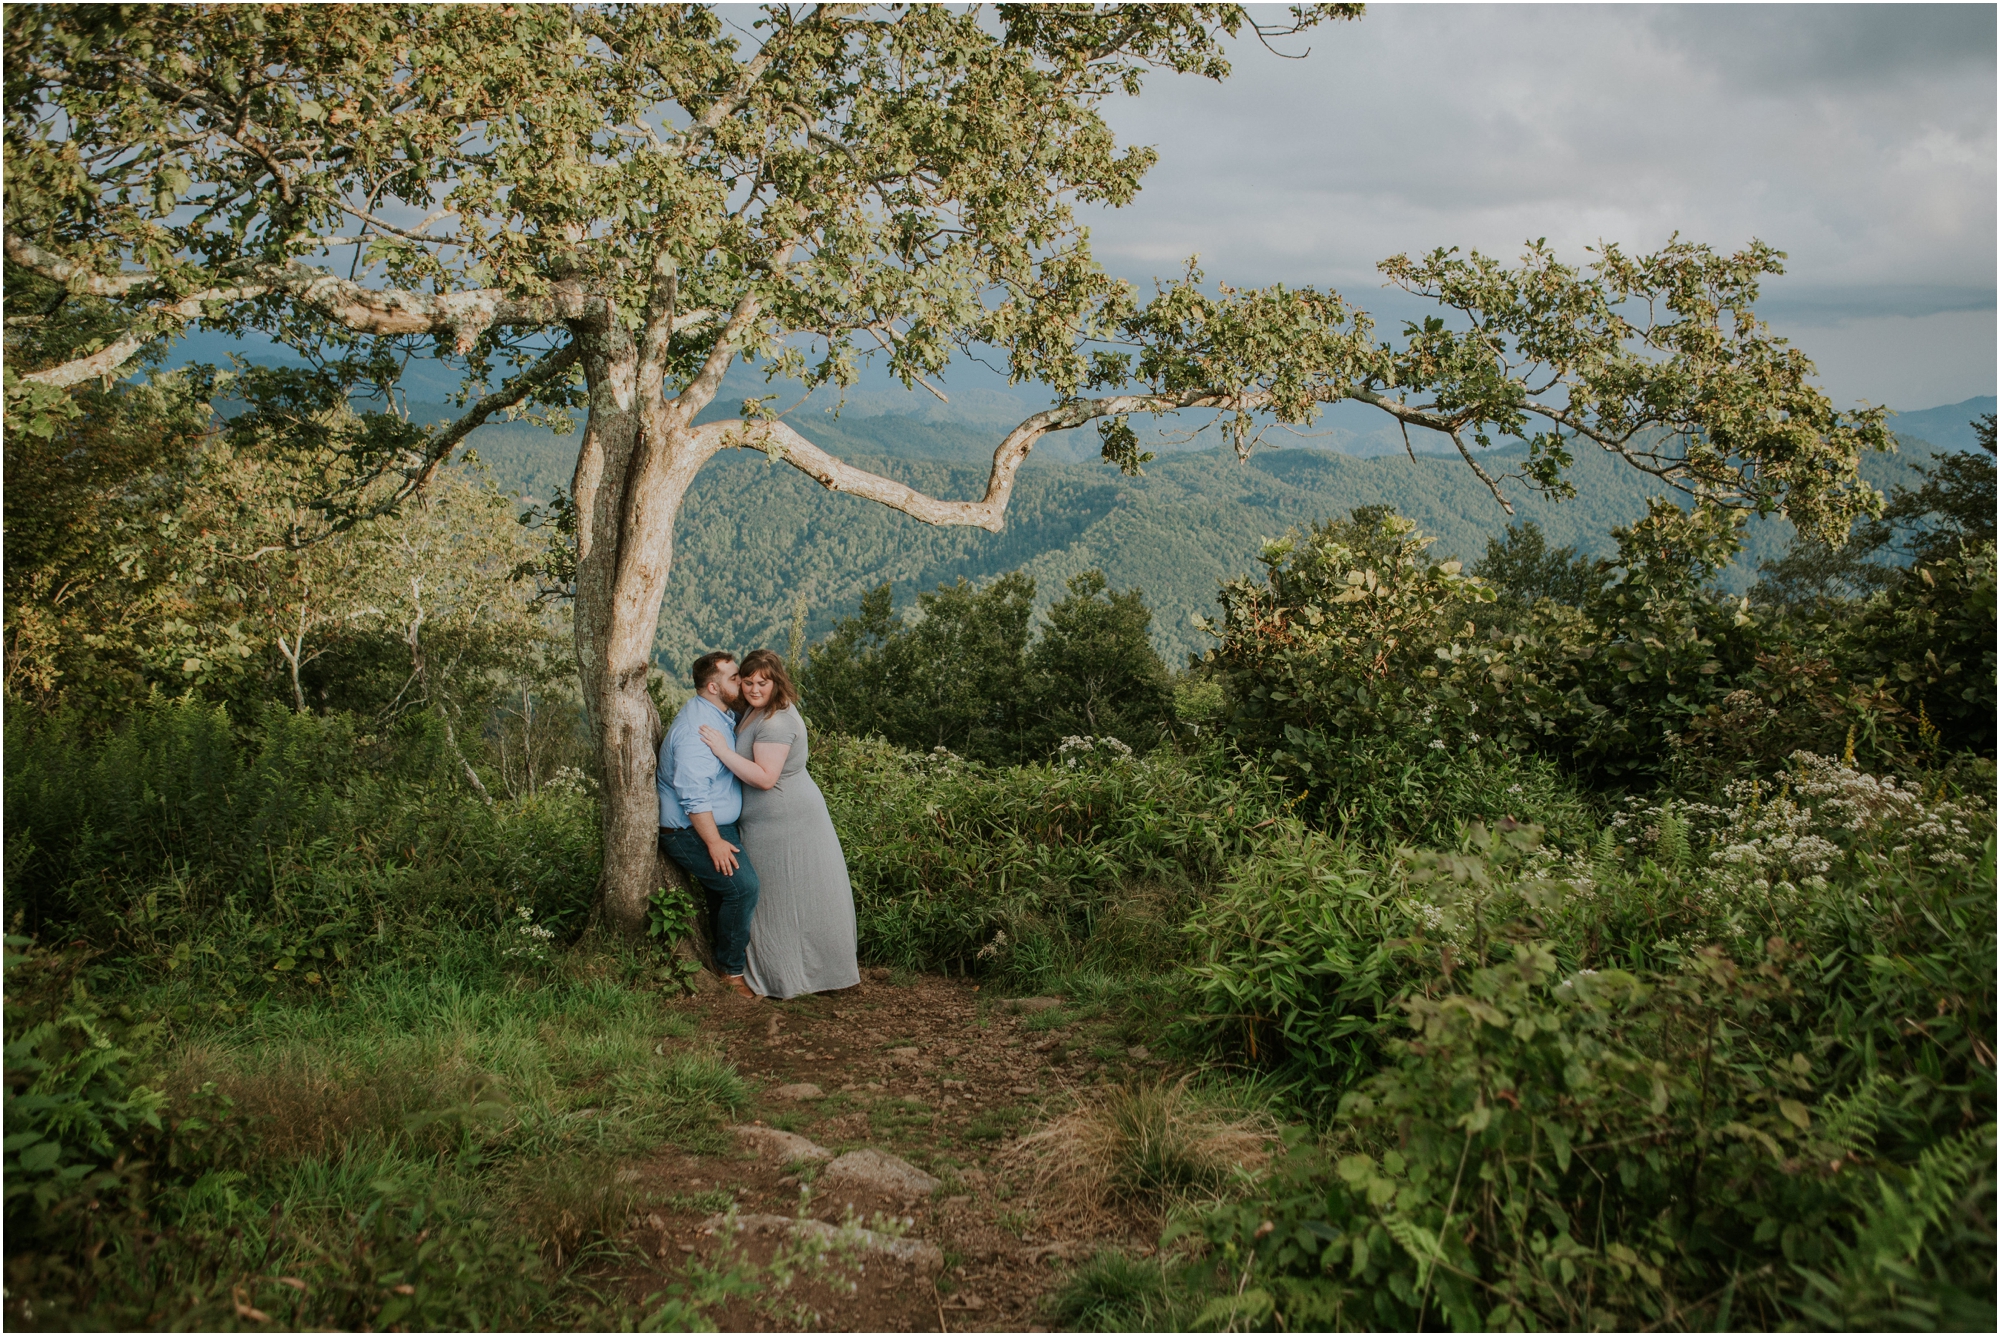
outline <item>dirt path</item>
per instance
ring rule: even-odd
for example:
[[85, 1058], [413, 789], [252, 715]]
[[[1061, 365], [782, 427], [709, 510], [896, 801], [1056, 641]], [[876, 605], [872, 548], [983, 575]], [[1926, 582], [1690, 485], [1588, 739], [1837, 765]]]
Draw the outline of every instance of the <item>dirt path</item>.
[[[1138, 1075], [1154, 1065], [1144, 1048], [1127, 1044], [1117, 1017], [1071, 1008], [1054, 999], [1001, 1000], [960, 981], [922, 976], [892, 987], [886, 970], [869, 970], [858, 988], [778, 1004], [707, 994], [677, 1004], [702, 1027], [697, 1037], [668, 1043], [719, 1047], [753, 1092], [741, 1123], [801, 1136], [834, 1157], [869, 1148], [897, 1158], [937, 1181], [863, 1182], [849, 1171], [871, 1157], [807, 1163], [795, 1142], [757, 1132], [729, 1132], [713, 1154], [666, 1151], [633, 1167], [652, 1202], [630, 1242], [676, 1275], [689, 1256], [711, 1266], [742, 1256], [762, 1267], [759, 1290], [709, 1314], [724, 1330], [1042, 1330], [1050, 1320], [1040, 1301], [1065, 1263], [1121, 1238], [1056, 1236], [1044, 1227], [1029, 1198], [1030, 1168], [1007, 1153], [1047, 1110], [1066, 1106], [1081, 1087]], [[797, 1261], [799, 1233], [784, 1222], [801, 1214], [801, 1185], [808, 1189], [802, 1214], [830, 1225], [873, 1225], [935, 1249], [897, 1245], [913, 1261], [861, 1246], [851, 1231], [836, 1242], [840, 1253], [817, 1266]], [[619, 1278], [629, 1290], [662, 1289], [658, 1270]], [[731, 1201], [746, 1229], [719, 1228], [715, 1218]]]

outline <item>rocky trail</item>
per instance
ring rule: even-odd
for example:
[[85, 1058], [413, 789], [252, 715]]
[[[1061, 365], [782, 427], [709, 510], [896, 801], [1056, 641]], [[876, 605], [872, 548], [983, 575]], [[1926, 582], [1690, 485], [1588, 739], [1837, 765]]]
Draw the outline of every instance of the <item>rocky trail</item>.
[[1033, 1164], [1014, 1150], [1022, 1135], [1093, 1083], [1139, 1078], [1157, 1063], [1125, 1034], [1119, 1017], [1052, 998], [999, 999], [959, 979], [900, 977], [872, 968], [857, 988], [779, 1003], [708, 992], [674, 1004], [699, 1026], [696, 1035], [663, 1043], [720, 1050], [750, 1087], [751, 1102], [708, 1154], [670, 1148], [621, 1170], [645, 1200], [623, 1264], [598, 1279], [639, 1298], [685, 1273], [688, 1261], [718, 1271], [747, 1262], [752, 1285], [707, 1314], [724, 1330], [1046, 1330], [1052, 1320], [1042, 1301], [1067, 1264], [1113, 1242], [1144, 1247], [1109, 1221], [1096, 1236], [1046, 1227], [1032, 1191]]

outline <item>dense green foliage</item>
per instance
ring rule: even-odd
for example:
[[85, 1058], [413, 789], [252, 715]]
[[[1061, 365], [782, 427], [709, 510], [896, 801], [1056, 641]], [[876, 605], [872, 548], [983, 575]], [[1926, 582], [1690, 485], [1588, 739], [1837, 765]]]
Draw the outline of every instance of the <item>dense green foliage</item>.
[[[434, 719], [367, 736], [348, 715], [317, 719], [274, 707], [242, 729], [217, 708], [164, 700], [143, 707], [109, 738], [64, 719], [10, 711], [6, 749], [9, 946], [6, 968], [7, 1285], [9, 1325], [110, 1327], [389, 1326], [447, 1329], [694, 1321], [699, 1276], [643, 1312], [609, 1310], [573, 1277], [577, 1257], [622, 1229], [630, 1192], [606, 1183], [605, 1162], [670, 1137], [703, 1138], [744, 1095], [733, 1071], [699, 1049], [660, 1057], [658, 990], [679, 988], [665, 960], [626, 950], [563, 952], [583, 925], [596, 885], [595, 804], [575, 781], [487, 806], [468, 793]], [[615, 1109], [585, 1125], [573, 1111], [605, 1101], [610, 1081]]]
[[1239, 861], [1253, 854], [1281, 809], [1282, 795], [1268, 777], [1213, 750], [1185, 758], [1165, 751], [1140, 759], [1106, 749], [1075, 753], [1052, 764], [999, 768], [939, 755], [914, 755], [877, 742], [845, 741], [814, 756], [852, 873], [864, 956], [894, 964], [962, 973], [994, 972], [1032, 986], [1108, 951], [1107, 967], [1131, 952], [1156, 965], [1173, 959], [1172, 926]]
[[[1344, 1090], [1322, 1162], [1301, 1161], [1265, 1201], [1216, 1216], [1209, 1237], [1262, 1280], [1240, 1314], [1257, 1323], [1411, 1326], [1427, 1311], [1455, 1326], [1977, 1325], [1990, 1319], [1993, 1278], [1993, 848], [1990, 809], [1938, 802], [1829, 762], [1803, 759], [1781, 786], [1745, 787], [1735, 808], [1650, 813], [1652, 835], [1565, 862], [1546, 858], [1527, 829], [1356, 877], [1346, 899], [1378, 910], [1294, 940], [1350, 1000], [1395, 1000], [1403, 1024], [1280, 1008], [1285, 1024], [1306, 1029], [1294, 1060], [1315, 1063], [1366, 1035], [1385, 1051], [1327, 1087]], [[1297, 973], [1246, 941], [1220, 949], [1210, 988]]]
[[1068, 594], [1048, 609], [1048, 620], [1029, 645], [1035, 582], [1015, 572], [977, 590], [964, 580], [918, 596], [919, 621], [909, 626], [893, 610], [890, 584], [864, 595], [859, 612], [813, 648], [800, 680], [818, 726], [853, 737], [878, 735], [913, 751], [941, 750], [975, 760], [1009, 762], [1047, 758], [1065, 744], [1107, 737], [1128, 748], [1151, 749], [1171, 727], [1170, 679], [1147, 634], [1151, 616], [1139, 591], [1107, 591], [1101, 572], [1090, 571], [1068, 581]]
[[[1977, 1322], [1990, 1253], [1993, 998], [1991, 810], [1809, 757], [1721, 799], [1621, 806], [1564, 851], [1523, 826], [1467, 827], [1438, 854], [1341, 839], [1297, 818], [1278, 775], [1221, 750], [1073, 754], [1050, 766], [994, 767], [823, 735], [814, 763], [851, 861], [866, 958], [1090, 995], [1116, 977], [1176, 979], [1179, 1051], [1270, 1074], [1317, 1131], [1256, 1194], [1205, 1217], [1185, 1265], [1089, 1274], [1096, 1322], [1405, 1325], [1416, 1321], [1597, 1325], [1744, 1325]], [[567, 1278], [577, 1251], [623, 1218], [591, 1166], [658, 1137], [698, 1137], [738, 1097], [727, 1071], [655, 1061], [646, 989], [678, 986], [664, 957], [601, 955], [536, 929], [588, 905], [593, 848], [588, 798], [558, 791], [484, 807], [467, 797], [433, 728], [379, 738], [276, 710], [245, 734], [212, 709], [161, 703], [101, 741], [60, 722], [13, 722], [7, 748], [10, 900], [100, 944], [96, 953], [17, 949], [8, 971], [10, 1292], [51, 1322], [235, 1324], [240, 1303], [302, 1323], [381, 1323], [402, 1284], [411, 1326], [550, 1325], [608, 1320]], [[594, 1072], [633, 1086], [613, 1125], [579, 1143], [564, 1110], [604, 1096], [574, 1083]]]

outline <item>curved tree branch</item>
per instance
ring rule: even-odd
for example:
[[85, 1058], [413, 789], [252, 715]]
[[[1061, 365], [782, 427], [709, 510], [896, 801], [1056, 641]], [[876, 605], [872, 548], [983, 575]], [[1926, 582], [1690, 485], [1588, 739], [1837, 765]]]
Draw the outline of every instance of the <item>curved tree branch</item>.
[[1186, 408], [1253, 409], [1269, 398], [1262, 391], [1242, 396], [1199, 389], [1176, 395], [1129, 395], [1073, 400], [1035, 414], [1013, 429], [996, 448], [985, 494], [980, 501], [943, 501], [848, 463], [824, 451], [782, 421], [733, 421], [708, 424], [694, 431], [710, 451], [728, 448], [752, 448], [798, 468], [832, 491], [853, 494], [883, 504], [931, 525], [980, 527], [993, 532], [1002, 531], [1017, 472], [1041, 437], [1051, 432], [1076, 428], [1098, 418], [1128, 414], [1168, 412]]

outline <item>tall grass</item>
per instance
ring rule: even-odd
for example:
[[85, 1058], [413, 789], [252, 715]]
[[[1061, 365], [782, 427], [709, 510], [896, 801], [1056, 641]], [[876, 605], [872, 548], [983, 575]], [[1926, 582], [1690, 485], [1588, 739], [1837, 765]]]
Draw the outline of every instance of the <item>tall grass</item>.
[[1187, 757], [1160, 751], [1146, 758], [1001, 768], [902, 752], [879, 742], [833, 738], [817, 745], [814, 766], [843, 842], [853, 881], [864, 957], [887, 964], [960, 973], [1008, 973], [1026, 983], [1076, 967], [1092, 956], [1120, 964], [1132, 954], [1156, 956], [1161, 938], [1141, 925], [1145, 918], [1176, 920], [1235, 863], [1250, 853], [1283, 809], [1284, 793], [1269, 777], [1218, 749]]
[[648, 1321], [607, 1307], [575, 1282], [578, 1260], [615, 1244], [640, 1201], [608, 1166], [667, 1141], [706, 1146], [744, 1095], [735, 1073], [715, 1054], [662, 1043], [687, 1037], [687, 1023], [662, 1012], [653, 959], [618, 942], [554, 951], [519, 934], [520, 918], [580, 928], [598, 875], [594, 804], [573, 785], [487, 806], [466, 794], [424, 725], [371, 737], [353, 720], [268, 712], [243, 729], [201, 705], [154, 700], [109, 738], [16, 710], [7, 719], [7, 1205], [9, 1325], [531, 1327]]

